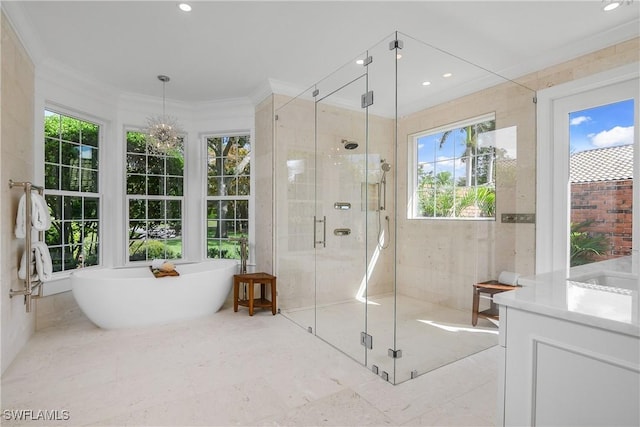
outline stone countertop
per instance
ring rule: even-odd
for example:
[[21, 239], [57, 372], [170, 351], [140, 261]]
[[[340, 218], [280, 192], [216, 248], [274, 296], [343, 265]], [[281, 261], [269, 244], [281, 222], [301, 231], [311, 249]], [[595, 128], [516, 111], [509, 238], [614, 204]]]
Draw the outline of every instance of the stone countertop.
[[[638, 258], [637, 253], [632, 256], [615, 259], [572, 268], [569, 275], [564, 271], [558, 271], [520, 278], [518, 283], [521, 287], [513, 291], [505, 292], [495, 295], [493, 300], [498, 304], [604, 329], [619, 333], [640, 337], [640, 281], [638, 277]], [[598, 284], [587, 277], [606, 276], [618, 281], [615, 286]]]

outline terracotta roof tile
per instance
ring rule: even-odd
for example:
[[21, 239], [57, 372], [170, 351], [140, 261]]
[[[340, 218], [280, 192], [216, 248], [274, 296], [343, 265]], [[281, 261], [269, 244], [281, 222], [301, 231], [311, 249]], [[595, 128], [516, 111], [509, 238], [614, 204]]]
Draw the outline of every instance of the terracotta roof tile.
[[570, 162], [570, 179], [572, 183], [583, 182], [603, 181], [629, 179], [633, 179], [633, 145], [625, 145], [620, 146], [601, 148], [579, 152], [571, 155]]

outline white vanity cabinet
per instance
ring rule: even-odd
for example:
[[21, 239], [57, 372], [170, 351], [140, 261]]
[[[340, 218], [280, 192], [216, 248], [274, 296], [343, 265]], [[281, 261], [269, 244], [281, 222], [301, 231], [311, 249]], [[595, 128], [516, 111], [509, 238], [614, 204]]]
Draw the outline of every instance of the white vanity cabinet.
[[638, 322], [638, 290], [618, 291], [623, 295], [610, 297], [611, 291], [598, 286], [575, 287], [561, 274], [548, 274], [525, 280], [522, 288], [498, 295], [494, 298], [500, 305], [500, 344], [503, 352], [500, 369], [498, 407], [498, 424], [508, 426], [538, 425], [543, 426], [640, 426], [640, 326]]

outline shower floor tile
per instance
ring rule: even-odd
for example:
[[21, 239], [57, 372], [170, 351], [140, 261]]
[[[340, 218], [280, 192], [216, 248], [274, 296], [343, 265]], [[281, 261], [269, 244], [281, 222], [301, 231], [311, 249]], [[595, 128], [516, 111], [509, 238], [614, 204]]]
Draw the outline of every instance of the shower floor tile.
[[[488, 320], [480, 318], [477, 327], [471, 326], [471, 313], [454, 309], [404, 296], [383, 295], [369, 298], [369, 305], [355, 299], [318, 307], [317, 312], [311, 307], [300, 309], [285, 311], [284, 315], [303, 327], [312, 326], [318, 336], [356, 360], [370, 367], [374, 365], [381, 371], [386, 371], [392, 380], [398, 383], [410, 379], [412, 370], [422, 374], [498, 344], [498, 327]], [[367, 333], [373, 337], [373, 349], [367, 352], [360, 342], [360, 333], [365, 330], [365, 308]], [[388, 349], [401, 349], [402, 353], [394, 368], [392, 359], [388, 355]], [[397, 307], [397, 319], [393, 319], [394, 307]], [[394, 325], [398, 331], [394, 342]]]
[[[274, 425], [493, 425], [496, 407], [499, 348], [494, 347], [454, 362], [396, 386], [392, 385], [283, 316], [260, 310], [252, 317], [226, 306], [213, 316], [169, 325], [136, 329], [107, 331], [95, 327], [83, 316], [36, 332], [2, 377], [2, 411], [68, 411], [69, 419], [55, 421], [3, 419], [2, 426], [47, 425], [79, 426], [92, 425], [169, 426]], [[483, 390], [481, 402], [474, 390]]]

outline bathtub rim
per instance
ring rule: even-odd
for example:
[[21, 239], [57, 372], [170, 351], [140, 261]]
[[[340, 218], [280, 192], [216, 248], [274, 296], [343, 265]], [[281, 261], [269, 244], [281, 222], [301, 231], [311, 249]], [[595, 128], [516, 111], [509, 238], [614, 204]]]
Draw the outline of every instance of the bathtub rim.
[[[128, 270], [149, 271], [150, 264], [148, 261], [143, 263], [109, 267], [107, 266], [91, 266], [78, 269], [71, 271], [68, 277], [71, 281], [72, 278], [90, 278], [90, 275], [102, 271], [123, 271]], [[208, 259], [201, 261], [195, 261], [171, 262], [176, 266], [176, 270], [180, 273], [180, 266], [197, 266], [211, 264], [219, 264], [219, 266], [211, 271], [219, 270], [229, 268], [240, 265], [239, 260], [233, 259]], [[204, 271], [197, 271], [181, 273], [181, 276], [175, 276], [178, 278], [186, 275], [202, 273]], [[118, 280], [123, 279], [120, 277], [100, 277], [101, 280]], [[146, 275], [145, 277], [131, 278], [129, 279], [147, 279]], [[171, 276], [162, 278], [175, 278]]]

